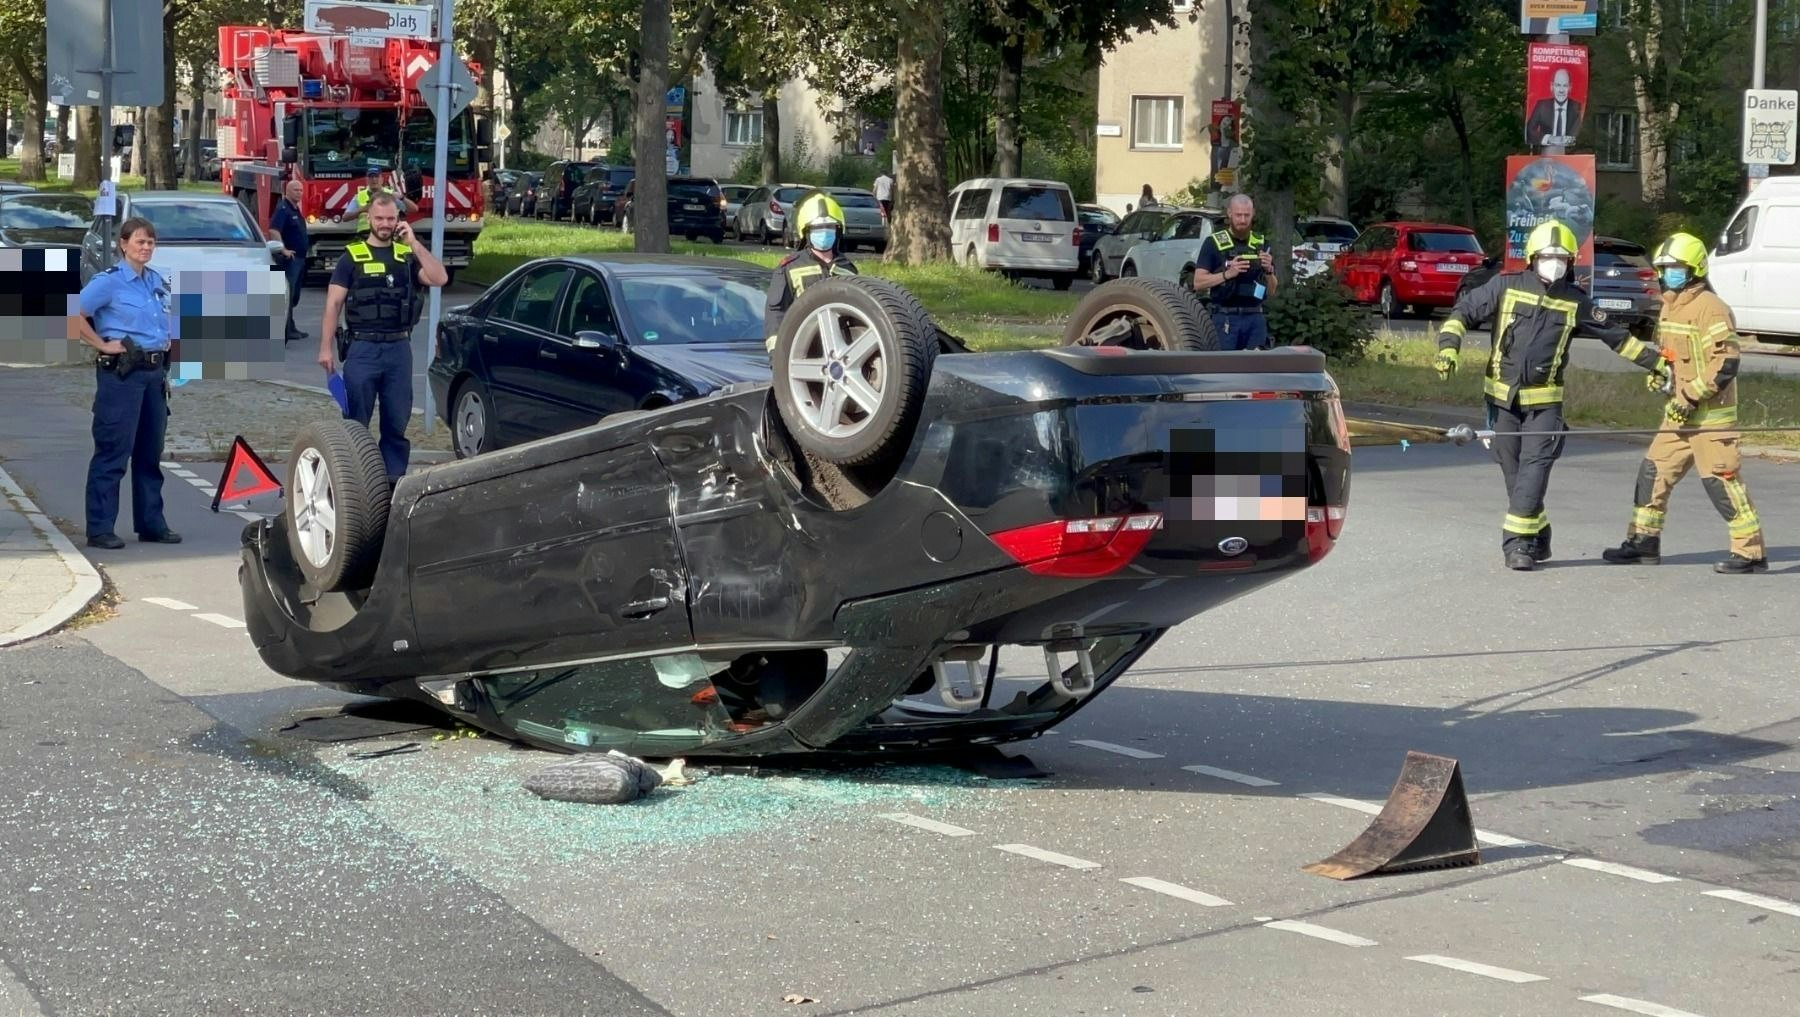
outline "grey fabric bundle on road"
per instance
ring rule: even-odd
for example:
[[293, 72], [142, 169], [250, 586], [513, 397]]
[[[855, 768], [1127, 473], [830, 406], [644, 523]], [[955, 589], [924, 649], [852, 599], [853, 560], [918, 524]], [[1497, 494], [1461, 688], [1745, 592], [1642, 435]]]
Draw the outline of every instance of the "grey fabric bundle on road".
[[640, 760], [614, 751], [604, 755], [588, 756], [553, 765], [530, 776], [524, 782], [525, 788], [543, 798], [585, 804], [621, 804], [644, 797], [662, 783], [662, 775]]

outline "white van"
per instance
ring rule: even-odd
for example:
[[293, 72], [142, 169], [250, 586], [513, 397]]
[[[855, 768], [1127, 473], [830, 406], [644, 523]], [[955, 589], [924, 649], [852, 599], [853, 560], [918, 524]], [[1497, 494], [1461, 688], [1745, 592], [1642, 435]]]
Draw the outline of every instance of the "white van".
[[1732, 311], [1740, 334], [1800, 337], [1800, 176], [1764, 178], [1748, 195], [1723, 232], [1709, 260], [1709, 281]]
[[965, 265], [1000, 271], [1013, 278], [1033, 277], [1050, 279], [1058, 290], [1067, 290], [1080, 271], [1080, 229], [1073, 193], [1066, 184], [1048, 180], [981, 178], [963, 182], [951, 191], [949, 204], [953, 259]]

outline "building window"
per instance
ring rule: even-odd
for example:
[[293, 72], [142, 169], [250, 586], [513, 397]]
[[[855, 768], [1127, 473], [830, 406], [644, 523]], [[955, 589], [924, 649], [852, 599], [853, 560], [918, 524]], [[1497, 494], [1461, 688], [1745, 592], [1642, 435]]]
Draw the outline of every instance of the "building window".
[[1178, 97], [1133, 97], [1133, 123], [1132, 144], [1134, 148], [1153, 149], [1180, 149], [1182, 145], [1182, 120], [1183, 100]]
[[1615, 28], [1624, 28], [1631, 0], [1601, 0], [1599, 16], [1599, 22], [1601, 26]]
[[1607, 112], [1602, 114], [1602, 137], [1600, 141], [1598, 168], [1610, 170], [1633, 170], [1637, 168], [1637, 117], [1635, 113], [1625, 112]]
[[762, 141], [762, 131], [763, 115], [759, 109], [744, 111], [727, 111], [725, 115], [726, 121], [726, 144], [730, 146], [750, 147], [760, 145]]
[[1189, 12], [1193, 10], [1194, 4], [1194, 0], [1175, 0], [1171, 8], [1176, 12]]

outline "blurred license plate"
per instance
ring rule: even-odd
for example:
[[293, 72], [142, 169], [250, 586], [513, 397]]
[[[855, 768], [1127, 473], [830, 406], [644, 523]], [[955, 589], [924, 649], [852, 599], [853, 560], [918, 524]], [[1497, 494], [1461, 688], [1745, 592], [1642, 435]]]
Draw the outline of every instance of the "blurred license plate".
[[1599, 307], [1609, 310], [1632, 310], [1632, 304], [1629, 300], [1611, 299], [1599, 299], [1595, 301]]
[[846, 231], [853, 234], [866, 233], [869, 231], [869, 227], [856, 225], [848, 225]]
[[702, 204], [696, 204], [690, 203], [683, 206], [684, 210], [691, 211], [704, 211], [706, 207]]
[[1018, 234], [1025, 242], [1039, 243], [1049, 243], [1054, 241], [1054, 237], [1048, 235], [1035, 233], [1033, 234]]
[[1470, 270], [1470, 266], [1464, 264], [1452, 263], [1439, 263], [1436, 267], [1436, 271], [1458, 274], [1467, 274]]

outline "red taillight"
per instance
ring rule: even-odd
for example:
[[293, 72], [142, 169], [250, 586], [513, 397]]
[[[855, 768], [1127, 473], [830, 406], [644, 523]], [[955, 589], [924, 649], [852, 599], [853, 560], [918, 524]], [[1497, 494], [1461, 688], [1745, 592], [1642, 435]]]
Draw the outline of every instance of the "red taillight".
[[1647, 282], [1654, 282], [1656, 279], [1656, 274], [1654, 270], [1650, 269], [1639, 269], [1636, 274], [1638, 279]]
[[785, 215], [785, 212], [779, 203], [772, 200], [769, 205], [769, 209], [770, 213], [779, 216]]
[[989, 223], [987, 230], [987, 242], [990, 244], [996, 244], [1000, 242], [1000, 226], [996, 223]]
[[1123, 567], [1145, 547], [1164, 521], [1160, 512], [1128, 515], [1051, 521], [992, 534], [991, 539], [1031, 573], [1044, 576], [1090, 578], [1108, 575]]
[[1072, 245], [1079, 246], [1082, 239], [1082, 229], [1077, 225], [1072, 232]]
[[1419, 263], [1415, 260], [1408, 259], [1400, 261], [1399, 266], [1400, 270], [1404, 272], [1417, 272], [1419, 269]]
[[1305, 527], [1309, 560], [1313, 563], [1323, 559], [1332, 549], [1342, 529], [1346, 511], [1343, 506], [1315, 506], [1308, 506]]

